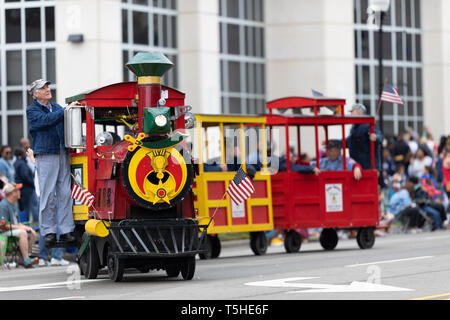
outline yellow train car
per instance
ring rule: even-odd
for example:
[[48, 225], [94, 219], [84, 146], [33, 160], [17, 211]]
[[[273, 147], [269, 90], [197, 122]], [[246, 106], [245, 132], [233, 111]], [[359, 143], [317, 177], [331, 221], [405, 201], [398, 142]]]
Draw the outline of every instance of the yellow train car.
[[[200, 224], [209, 224], [210, 218], [214, 216], [208, 229], [207, 244], [207, 253], [200, 254], [201, 259], [215, 258], [220, 255], [221, 245], [217, 234], [226, 233], [235, 233], [250, 232], [250, 247], [256, 255], [263, 255], [266, 251], [269, 244], [264, 232], [273, 229], [273, 220], [271, 192], [271, 179], [267, 167], [267, 156], [266, 143], [260, 143], [266, 140], [265, 117], [232, 116], [214, 115], [202, 115], [196, 114], [196, 131], [192, 143], [197, 147], [198, 163], [198, 171], [193, 185], [194, 204]], [[230, 182], [235, 176], [237, 171], [241, 166], [247, 173], [248, 154], [252, 151], [262, 155], [262, 168], [254, 176], [252, 181], [255, 191], [249, 198], [239, 205], [235, 204], [226, 192]], [[217, 145], [217, 149], [211, 150], [213, 145]], [[210, 157], [215, 154], [216, 158]], [[217, 140], [211, 137], [216, 136]], [[259, 145], [262, 149], [260, 153]]]

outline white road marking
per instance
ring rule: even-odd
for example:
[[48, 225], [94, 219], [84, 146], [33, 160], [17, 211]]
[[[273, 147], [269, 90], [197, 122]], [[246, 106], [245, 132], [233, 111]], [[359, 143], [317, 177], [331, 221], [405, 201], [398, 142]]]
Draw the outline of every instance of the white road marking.
[[85, 297], [83, 296], [73, 296], [71, 297], [63, 297], [59, 298], [47, 299], [50, 300], [78, 300], [85, 299]]
[[33, 290], [38, 290], [47, 289], [69, 287], [78, 284], [92, 282], [104, 281], [107, 279], [94, 279], [90, 280], [86, 279], [87, 280], [78, 280], [59, 282], [51, 283], [37, 284], [20, 286], [12, 287], [0, 287], [0, 293], [3, 292], [24, 291]]
[[310, 290], [289, 291], [286, 293], [339, 293], [362, 292], [384, 292], [413, 291], [412, 289], [390, 286], [367, 282], [354, 281], [347, 285], [319, 284], [293, 282], [297, 281], [313, 279], [317, 279], [319, 277], [295, 277], [293, 278], [288, 278], [254, 282], [245, 283], [245, 285], [253, 286], [268, 287], [302, 288]]
[[374, 265], [383, 264], [400, 262], [418, 260], [434, 258], [434, 256], [419, 256], [421, 257], [416, 257], [400, 259], [390, 260], [381, 261], [365, 263], [358, 264], [346, 265], [346, 267], [357, 267], [361, 266]]

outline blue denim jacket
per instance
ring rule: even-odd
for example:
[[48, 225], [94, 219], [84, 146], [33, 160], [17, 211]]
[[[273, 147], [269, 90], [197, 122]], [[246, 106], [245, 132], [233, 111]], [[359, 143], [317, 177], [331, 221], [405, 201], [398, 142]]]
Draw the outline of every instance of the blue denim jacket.
[[32, 137], [32, 147], [35, 155], [44, 154], [58, 154], [61, 148], [65, 148], [64, 131], [64, 108], [55, 103], [51, 102], [52, 112], [45, 106], [41, 104], [35, 99], [32, 104], [27, 107], [26, 113], [29, 126], [29, 130]]

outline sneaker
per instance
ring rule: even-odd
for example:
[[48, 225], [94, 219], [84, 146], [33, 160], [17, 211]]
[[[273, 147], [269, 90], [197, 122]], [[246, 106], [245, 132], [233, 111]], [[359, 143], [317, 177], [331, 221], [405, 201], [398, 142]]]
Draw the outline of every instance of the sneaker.
[[34, 258], [29, 257], [25, 260], [22, 260], [22, 261], [18, 263], [26, 268], [31, 268], [37, 263], [38, 263], [39, 258]]
[[41, 267], [46, 267], [50, 264], [49, 263], [47, 260], [43, 259], [39, 259], [39, 261], [38, 266]]
[[62, 257], [61, 259], [52, 258], [50, 262], [50, 266], [66, 266], [70, 264], [66, 259], [65, 261]]

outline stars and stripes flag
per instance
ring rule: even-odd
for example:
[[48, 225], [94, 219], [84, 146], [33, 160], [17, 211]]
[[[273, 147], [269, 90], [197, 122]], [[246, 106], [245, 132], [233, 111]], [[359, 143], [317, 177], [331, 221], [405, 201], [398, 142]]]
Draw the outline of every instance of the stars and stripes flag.
[[382, 93], [381, 97], [381, 101], [383, 101], [401, 105], [405, 105], [404, 104], [398, 93], [398, 90], [388, 83], [386, 83], [384, 91]]
[[232, 181], [230, 181], [227, 191], [226, 191], [235, 204], [238, 205], [247, 199], [253, 194], [255, 190], [250, 178], [244, 171], [241, 166], [237, 172], [235, 176]]
[[77, 184], [74, 184], [72, 188], [72, 192], [71, 197], [77, 201], [82, 203], [82, 204], [87, 206], [88, 208], [92, 206], [94, 202], [95, 198], [90, 192]]

